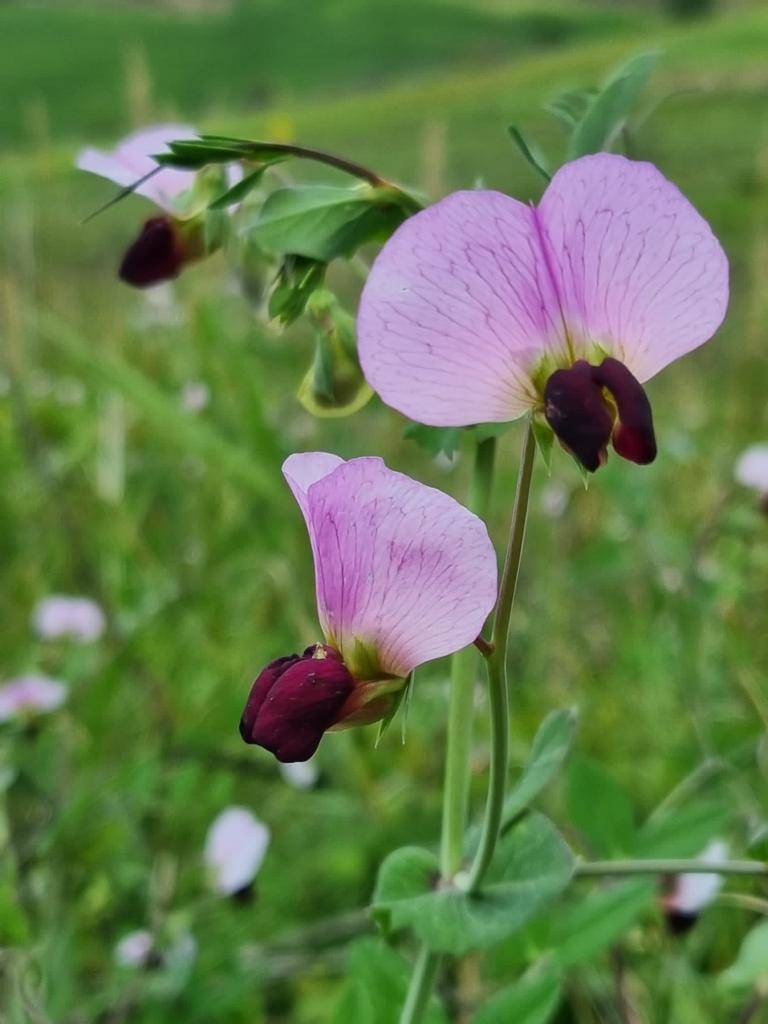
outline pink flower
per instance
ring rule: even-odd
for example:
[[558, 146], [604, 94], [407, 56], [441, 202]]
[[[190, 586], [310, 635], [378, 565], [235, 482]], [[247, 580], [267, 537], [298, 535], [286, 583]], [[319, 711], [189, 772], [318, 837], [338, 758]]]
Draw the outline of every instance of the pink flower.
[[754, 490], [762, 497], [768, 496], [768, 444], [754, 444], [743, 452], [737, 462], [734, 475], [737, 482], [744, 486]]
[[128, 933], [119, 940], [114, 949], [114, 959], [121, 966], [135, 968], [145, 966], [149, 960], [154, 948], [154, 938], [151, 932], [145, 929], [141, 929]]
[[[723, 876], [715, 873], [700, 873], [690, 872], [675, 876], [668, 891], [663, 898], [663, 908], [669, 928], [676, 934], [684, 933], [694, 925], [701, 911], [714, 901], [724, 884]], [[704, 864], [717, 864], [727, 860], [729, 852], [728, 845], [722, 840], [712, 840], [697, 858]]]
[[[140, 130], [126, 137], [110, 152], [88, 147], [79, 153], [76, 163], [77, 168], [99, 175], [121, 186], [127, 187], [151, 172], [157, 165], [152, 156], [167, 151], [167, 144], [172, 141], [197, 138], [197, 134], [192, 127], [176, 124], [163, 124]], [[144, 196], [168, 213], [174, 213], [174, 205], [179, 196], [191, 186], [195, 176], [194, 172], [172, 168], [164, 168], [137, 188], [136, 194]]]
[[496, 557], [484, 523], [450, 497], [387, 468], [380, 458], [360, 458], [347, 462], [325, 452], [289, 456], [282, 469], [306, 520], [315, 563], [318, 615], [326, 643], [269, 664], [254, 682], [241, 725], [242, 738], [268, 748], [282, 761], [302, 761], [312, 756], [327, 728], [377, 721], [387, 713], [406, 676], [418, 665], [464, 648], [477, 637], [496, 599]]
[[70, 638], [82, 643], [87, 643], [97, 641], [104, 631], [106, 623], [104, 613], [98, 604], [89, 598], [60, 595], [53, 595], [39, 602], [33, 613], [33, 626], [38, 635], [44, 639]]
[[26, 675], [0, 685], [0, 722], [6, 722], [14, 719], [53, 711], [62, 705], [67, 695], [67, 688], [65, 684], [41, 675]]
[[724, 318], [728, 297], [728, 260], [707, 224], [676, 188], [654, 166], [600, 153], [567, 164], [556, 173], [538, 206], [529, 206], [496, 191], [457, 192], [406, 221], [382, 249], [362, 293], [358, 322], [360, 359], [367, 380], [387, 403], [412, 418], [431, 425], [454, 426], [513, 419], [531, 410], [543, 414], [563, 445], [592, 471], [604, 461], [609, 439], [620, 454], [636, 462], [650, 462], [656, 453], [650, 406], [641, 385], [668, 364], [710, 339]]
[[251, 812], [242, 807], [232, 806], [221, 812], [211, 825], [205, 842], [204, 859], [209, 872], [212, 886], [221, 895], [233, 895], [245, 889], [250, 885], [261, 866], [269, 846], [270, 832], [266, 825], [256, 819]]

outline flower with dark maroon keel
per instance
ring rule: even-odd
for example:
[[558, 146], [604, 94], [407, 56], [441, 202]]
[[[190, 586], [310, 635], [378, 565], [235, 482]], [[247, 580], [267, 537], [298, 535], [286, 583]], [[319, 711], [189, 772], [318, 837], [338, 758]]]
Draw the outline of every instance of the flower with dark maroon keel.
[[457, 192], [407, 220], [380, 251], [363, 291], [358, 320], [359, 354], [365, 377], [385, 402], [414, 419], [434, 426], [460, 426], [513, 419], [529, 411], [545, 419], [565, 448], [590, 472], [605, 462], [609, 443], [620, 456], [641, 464], [654, 460], [656, 448], [650, 404], [642, 385], [666, 365], [710, 339], [724, 318], [728, 296], [728, 261], [708, 225], [673, 184], [651, 165], [604, 153], [576, 160], [557, 171], [537, 207], [493, 191]]
[[285, 763], [311, 758], [325, 731], [374, 722], [386, 716], [413, 669], [431, 659], [451, 654], [473, 642], [496, 600], [496, 555], [482, 520], [447, 495], [388, 469], [380, 458], [361, 458], [346, 462], [325, 452], [291, 455], [282, 469], [304, 515], [314, 556], [318, 615], [325, 642], [308, 647], [303, 653], [277, 659], [264, 668], [253, 683], [239, 728], [246, 742], [263, 746]]
[[87, 147], [77, 158], [77, 168], [106, 178], [127, 188], [154, 171], [157, 171], [135, 188], [135, 193], [152, 201], [162, 211], [145, 221], [137, 237], [124, 254], [119, 267], [119, 276], [125, 283], [142, 288], [175, 278], [187, 264], [203, 257], [206, 253], [203, 213], [195, 207], [185, 209], [184, 199], [195, 182], [195, 172], [172, 168], [159, 168], [153, 156], [166, 151], [168, 141], [197, 138], [195, 131], [187, 126], [166, 124], [139, 131], [127, 137], [110, 153]]

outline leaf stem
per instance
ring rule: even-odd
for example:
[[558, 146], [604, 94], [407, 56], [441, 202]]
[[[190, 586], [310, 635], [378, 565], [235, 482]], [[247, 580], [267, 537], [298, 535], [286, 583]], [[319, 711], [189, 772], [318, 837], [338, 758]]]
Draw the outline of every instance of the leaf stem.
[[414, 968], [404, 1006], [400, 1016], [399, 1024], [417, 1024], [422, 1020], [430, 999], [435, 982], [440, 962], [440, 957], [425, 945], [420, 950]]
[[727, 860], [719, 862], [709, 862], [697, 858], [693, 859], [637, 859], [584, 861], [576, 864], [575, 875], [579, 877], [605, 877], [652, 874], [711, 874], [768, 876], [768, 863], [754, 860]]
[[525, 434], [512, 517], [492, 634], [493, 651], [486, 660], [488, 675], [491, 724], [491, 766], [485, 816], [480, 842], [469, 876], [467, 891], [471, 893], [478, 890], [490, 865], [499, 835], [501, 825], [508, 767], [509, 729], [509, 704], [506, 669], [509, 626], [521, 560], [535, 455], [535, 443], [532, 420], [529, 420]]
[[[441, 847], [441, 874], [444, 879], [452, 878], [461, 865], [469, 804], [470, 763], [473, 721], [473, 704], [477, 662], [477, 655], [471, 646], [454, 654], [451, 663], [451, 677], [444, 790]], [[477, 443], [468, 501], [469, 508], [483, 519], [487, 516], [492, 486], [496, 446], [496, 439], [492, 437]]]
[[[366, 181], [375, 187], [397, 187], [386, 179], [364, 166], [332, 153], [312, 148], [289, 144], [243, 140], [246, 146], [253, 146], [254, 156], [258, 156], [263, 150], [267, 149], [272, 152], [314, 161], [333, 167], [352, 176]], [[249, 154], [243, 153], [246, 158]]]

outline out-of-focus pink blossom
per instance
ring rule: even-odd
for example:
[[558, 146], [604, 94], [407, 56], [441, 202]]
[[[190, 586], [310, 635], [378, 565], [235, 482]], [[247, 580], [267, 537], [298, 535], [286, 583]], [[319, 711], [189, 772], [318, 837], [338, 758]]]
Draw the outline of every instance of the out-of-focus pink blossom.
[[[681, 933], [690, 929], [702, 911], [716, 898], [724, 883], [723, 876], [716, 873], [700, 873], [693, 872], [680, 874], [674, 877], [663, 899], [663, 907], [670, 929], [676, 933]], [[728, 845], [722, 840], [712, 840], [697, 858], [701, 863], [716, 865], [728, 859], [729, 852]]]
[[651, 411], [642, 384], [671, 362], [707, 341], [722, 322], [728, 301], [728, 261], [708, 225], [673, 184], [652, 165], [601, 152], [564, 165], [554, 176], [537, 207], [491, 191], [457, 192], [406, 220], [383, 247], [367, 280], [359, 306], [358, 329], [360, 361], [367, 380], [385, 402], [414, 419], [434, 426], [460, 426], [513, 419], [531, 410], [543, 414], [562, 443], [591, 471], [604, 462], [608, 441], [622, 457], [641, 463], [653, 460], [655, 448]]
[[154, 938], [151, 932], [145, 929], [141, 929], [128, 933], [117, 942], [114, 951], [114, 959], [120, 966], [136, 968], [146, 966], [154, 947]]
[[307, 761], [280, 763], [279, 767], [282, 777], [289, 785], [302, 790], [312, 789], [318, 781], [319, 771], [315, 762], [311, 759]]
[[735, 477], [738, 483], [754, 490], [762, 496], [768, 496], [768, 444], [756, 444], [746, 449], [738, 459], [735, 469]]
[[204, 860], [209, 872], [211, 884], [215, 891], [224, 896], [233, 895], [248, 887], [261, 867], [269, 845], [270, 833], [269, 828], [244, 807], [232, 806], [221, 812], [211, 825], [207, 835], [204, 851]]
[[64, 595], [53, 595], [39, 602], [33, 613], [33, 626], [38, 635], [44, 639], [70, 638], [82, 643], [94, 642], [100, 638], [104, 631], [106, 624], [104, 613], [98, 604], [90, 598]]
[[183, 387], [181, 393], [181, 405], [184, 410], [191, 413], [197, 413], [203, 411], [207, 406], [210, 400], [210, 390], [207, 384], [201, 381], [188, 381]]
[[[167, 144], [172, 141], [197, 138], [197, 132], [187, 125], [169, 123], [142, 129], [126, 137], [111, 152], [88, 147], [79, 153], [76, 163], [78, 168], [98, 175], [124, 187], [131, 185], [158, 166], [152, 156], [168, 151]], [[167, 212], [174, 213], [174, 201], [193, 184], [194, 172], [175, 168], [163, 168], [136, 189], [136, 193], [145, 197]]]
[[62, 705], [67, 698], [68, 687], [63, 683], [45, 676], [29, 674], [12, 680], [0, 685], [0, 722], [53, 711]]

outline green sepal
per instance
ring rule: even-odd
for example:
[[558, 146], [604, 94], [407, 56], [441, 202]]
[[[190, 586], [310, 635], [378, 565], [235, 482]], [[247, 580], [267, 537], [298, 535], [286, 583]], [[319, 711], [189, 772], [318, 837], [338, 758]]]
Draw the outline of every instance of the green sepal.
[[536, 732], [524, 770], [505, 800], [502, 821], [502, 830], [508, 829], [520, 815], [561, 771], [572, 748], [578, 725], [578, 712], [576, 708], [556, 709], [546, 716]]
[[318, 290], [311, 295], [307, 307], [308, 316], [315, 327], [315, 350], [312, 363], [299, 388], [298, 397], [305, 409], [317, 417], [343, 417], [355, 413], [369, 401], [374, 393], [364, 378], [358, 359], [354, 319], [327, 290]]
[[401, 848], [388, 856], [380, 867], [371, 913], [386, 935], [408, 927], [433, 950], [460, 956], [474, 950], [486, 948], [504, 940], [565, 889], [573, 873], [573, 855], [558, 831], [544, 816], [533, 813], [500, 840], [486, 882], [480, 893], [470, 895], [451, 883], [441, 883], [438, 858], [430, 851], [416, 847]]
[[402, 706], [403, 712], [401, 719], [401, 741], [404, 745], [406, 738], [407, 720], [410, 707], [415, 669], [406, 678], [404, 686], [394, 697], [392, 706], [385, 718], [380, 722], [374, 746], [377, 748]]
[[259, 185], [268, 165], [262, 165], [255, 170], [244, 176], [241, 180], [221, 194], [209, 204], [209, 210], [222, 210], [241, 201]]
[[460, 449], [463, 439], [470, 439], [478, 443], [493, 437], [500, 437], [511, 427], [511, 422], [480, 424], [468, 427], [435, 427], [411, 421], [405, 428], [403, 435], [405, 439], [413, 441], [428, 454], [434, 457], [442, 453], [450, 458]]
[[268, 308], [269, 316], [287, 326], [295, 321], [302, 313], [311, 294], [322, 285], [327, 268], [326, 262], [292, 254], [285, 256], [278, 270], [277, 276], [270, 296]]
[[551, 428], [541, 414], [533, 414], [532, 419], [532, 426], [535, 442], [545, 467], [547, 474], [551, 476], [551, 466], [554, 443], [554, 433]]

